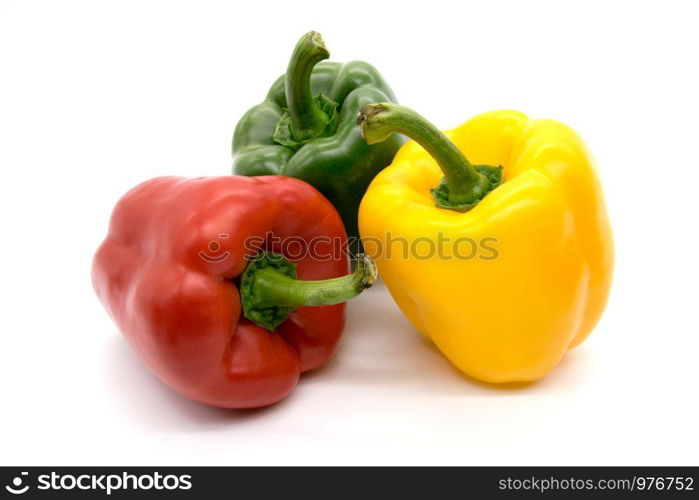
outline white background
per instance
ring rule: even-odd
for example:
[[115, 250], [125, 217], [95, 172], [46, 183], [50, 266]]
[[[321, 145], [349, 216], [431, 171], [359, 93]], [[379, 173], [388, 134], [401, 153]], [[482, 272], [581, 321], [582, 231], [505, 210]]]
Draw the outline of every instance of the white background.
[[[552, 464], [697, 464], [698, 301], [699, 79], [697, 73], [698, 17], [690, 2], [413, 2], [222, 2], [84, 1], [48, 2], [0, 0], [0, 239], [0, 389], [0, 464]], [[216, 410], [187, 401], [162, 385], [137, 361], [94, 296], [90, 280], [91, 257], [105, 233], [113, 203], [133, 185], [157, 175], [226, 175], [230, 167], [230, 138], [238, 117], [265, 96], [268, 85], [284, 70], [296, 39], [311, 28], [322, 32], [335, 60], [365, 59], [379, 67], [402, 102], [429, 116], [439, 127], [450, 128], [483, 111], [506, 107], [561, 120], [578, 130], [596, 156], [615, 233], [618, 263], [608, 312], [586, 343], [572, 352], [548, 378], [528, 386], [498, 390], [462, 377], [411, 329], [381, 285], [349, 305], [349, 324], [337, 355], [325, 369], [304, 377], [291, 397], [270, 409], [242, 412]]]

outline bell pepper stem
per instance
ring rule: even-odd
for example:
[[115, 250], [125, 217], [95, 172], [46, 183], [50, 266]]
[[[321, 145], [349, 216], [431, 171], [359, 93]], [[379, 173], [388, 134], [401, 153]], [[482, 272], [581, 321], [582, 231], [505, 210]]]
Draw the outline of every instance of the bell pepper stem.
[[316, 136], [326, 125], [328, 121], [327, 115], [323, 112], [311, 92], [311, 76], [314, 66], [319, 62], [329, 57], [329, 53], [319, 33], [312, 31], [302, 36], [296, 45], [292, 55], [287, 69], [285, 87], [286, 98], [290, 121], [291, 134], [295, 140], [300, 142]]
[[359, 261], [354, 272], [344, 276], [325, 280], [311, 281], [304, 281], [291, 278], [270, 267], [259, 270], [256, 276], [255, 288], [258, 294], [264, 297], [264, 304], [271, 306], [283, 306], [292, 307], [330, 305], [344, 302], [356, 296], [363, 290], [371, 286], [375, 281], [377, 276], [375, 264], [366, 257]]
[[384, 141], [394, 133], [401, 133], [416, 141], [436, 160], [443, 173], [449, 189], [449, 201], [456, 205], [466, 205], [476, 203], [486, 195], [492, 188], [490, 180], [473, 166], [462, 152], [438, 129], [423, 117], [409, 108], [394, 103], [377, 103], [365, 105], [360, 111], [357, 120], [362, 135], [369, 145]]
[[365, 254], [359, 254], [354, 272], [341, 277], [315, 281], [305, 281], [296, 279], [296, 266], [278, 254], [265, 252], [249, 264], [242, 276], [240, 291], [244, 316], [257, 325], [272, 331], [298, 307], [330, 305], [344, 302], [358, 295], [363, 290], [372, 286], [378, 277], [375, 262]]

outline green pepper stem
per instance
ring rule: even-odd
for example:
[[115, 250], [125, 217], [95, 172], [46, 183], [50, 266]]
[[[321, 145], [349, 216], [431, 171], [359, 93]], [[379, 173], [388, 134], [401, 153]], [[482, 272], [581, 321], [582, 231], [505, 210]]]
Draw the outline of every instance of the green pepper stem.
[[409, 108], [394, 103], [376, 103], [365, 105], [360, 111], [357, 119], [362, 135], [368, 144], [382, 142], [395, 132], [403, 134], [419, 143], [437, 162], [443, 173], [449, 189], [449, 201], [455, 204], [467, 204], [476, 202], [491, 190], [491, 182], [485, 176], [478, 172], [461, 151], [438, 129], [423, 117]]
[[271, 267], [265, 267], [256, 271], [254, 277], [254, 293], [258, 297], [256, 307], [275, 307], [279, 306], [288, 307], [331, 305], [344, 302], [356, 296], [363, 290], [373, 285], [377, 278], [377, 270], [374, 262], [367, 255], [360, 255], [354, 272], [348, 275], [332, 279], [313, 281], [304, 281], [295, 279], [284, 274]]
[[329, 57], [329, 53], [319, 33], [312, 31], [302, 36], [296, 45], [287, 68], [285, 87], [286, 98], [290, 121], [290, 128], [293, 138], [300, 142], [315, 137], [327, 125], [327, 115], [322, 111], [312, 95], [311, 86], [311, 76], [314, 66], [319, 62]]

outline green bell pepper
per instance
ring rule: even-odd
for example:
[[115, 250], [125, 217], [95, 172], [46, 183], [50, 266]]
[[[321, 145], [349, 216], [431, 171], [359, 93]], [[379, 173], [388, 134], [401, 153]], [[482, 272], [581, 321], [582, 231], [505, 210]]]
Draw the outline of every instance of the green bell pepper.
[[358, 247], [358, 229], [357, 224], [358, 206], [370, 182], [380, 170], [389, 165], [403, 141], [396, 134], [384, 142], [368, 145], [361, 135], [356, 123], [359, 110], [366, 104], [378, 102], [397, 102], [392, 91], [374, 67], [365, 62], [354, 61], [343, 64], [331, 62], [320, 62], [330, 56], [318, 32], [304, 34], [296, 46], [285, 74], [275, 81], [263, 102], [248, 110], [238, 123], [233, 137], [234, 173], [247, 176], [282, 175], [294, 177], [310, 183], [328, 198], [341, 215], [350, 238], [350, 248], [355, 252]]

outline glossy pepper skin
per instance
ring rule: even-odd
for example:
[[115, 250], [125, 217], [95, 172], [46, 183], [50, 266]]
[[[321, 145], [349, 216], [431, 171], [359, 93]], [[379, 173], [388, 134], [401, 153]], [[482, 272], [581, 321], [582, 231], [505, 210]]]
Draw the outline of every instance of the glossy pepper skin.
[[[346, 235], [340, 217], [329, 202], [314, 188], [296, 179], [274, 176], [259, 178], [228, 176], [216, 178], [157, 177], [134, 188], [120, 200], [113, 211], [109, 232], [93, 262], [93, 284], [99, 298], [137, 355], [159, 379], [188, 398], [217, 407], [242, 408], [266, 406], [283, 398], [296, 386], [300, 373], [323, 365], [333, 353], [344, 326], [345, 306], [341, 303], [367, 284], [348, 288], [348, 259], [332, 246], [346, 243]], [[284, 242], [291, 238], [303, 243], [321, 239], [312, 250], [291, 262], [279, 258], [290, 277], [275, 275], [274, 269], [268, 269], [275, 294], [273, 298], [250, 279], [241, 284], [241, 274], [254, 268], [251, 256], [284, 254]], [[253, 290], [247, 300], [271, 298], [270, 308], [251, 312], [284, 312], [264, 328], [245, 318], [247, 311], [241, 310], [241, 289]], [[296, 297], [309, 289], [326, 293], [320, 300], [312, 292], [310, 302], [336, 304], [294, 308], [305, 299], [285, 302], [283, 296], [290, 283]], [[301, 280], [330, 280], [332, 290], [322, 281], [293, 281], [294, 265]]]
[[403, 141], [397, 136], [379, 144], [369, 145], [363, 140], [356, 126], [356, 116], [361, 107], [369, 103], [380, 101], [396, 102], [390, 88], [375, 68], [366, 62], [354, 61], [342, 64], [333, 62], [318, 62], [330, 56], [319, 34], [311, 31], [300, 39], [292, 56], [287, 72], [273, 84], [264, 101], [247, 111], [236, 126], [232, 146], [234, 158], [233, 170], [235, 174], [254, 176], [279, 174], [302, 179], [320, 190], [333, 204], [339, 212], [351, 237], [357, 237], [357, 216], [359, 203], [369, 183], [380, 170], [389, 164]]
[[[412, 141], [403, 146], [390, 166], [375, 177], [361, 204], [359, 218], [361, 235], [384, 241], [389, 231], [394, 241], [392, 259], [379, 256], [376, 247], [365, 243], [368, 253], [375, 257], [381, 275], [398, 305], [416, 328], [433, 342], [456, 367], [474, 378], [493, 383], [533, 381], [545, 376], [557, 365], [567, 350], [578, 345], [588, 336], [603, 312], [610, 288], [613, 264], [612, 236], [601, 189], [589, 152], [578, 135], [564, 124], [551, 120], [533, 120], [516, 111], [487, 112], [442, 135], [414, 113], [379, 104], [365, 108], [359, 122], [369, 142], [379, 140], [393, 132], [403, 132], [419, 141], [434, 154]], [[454, 177], [460, 163], [449, 155], [493, 168], [504, 167], [502, 178], [462, 201], [473, 206], [462, 210], [436, 207], [436, 202], [446, 199], [433, 189], [446, 183], [453, 189], [460, 181], [465, 194], [479, 182], [463, 182]], [[440, 236], [453, 242], [463, 237], [461, 248], [443, 244], [447, 258], [400, 258], [401, 248], [395, 240], [402, 237], [411, 243], [423, 239], [416, 247], [424, 255], [426, 241], [436, 241]], [[456, 146], [452, 152], [446, 142]]]

